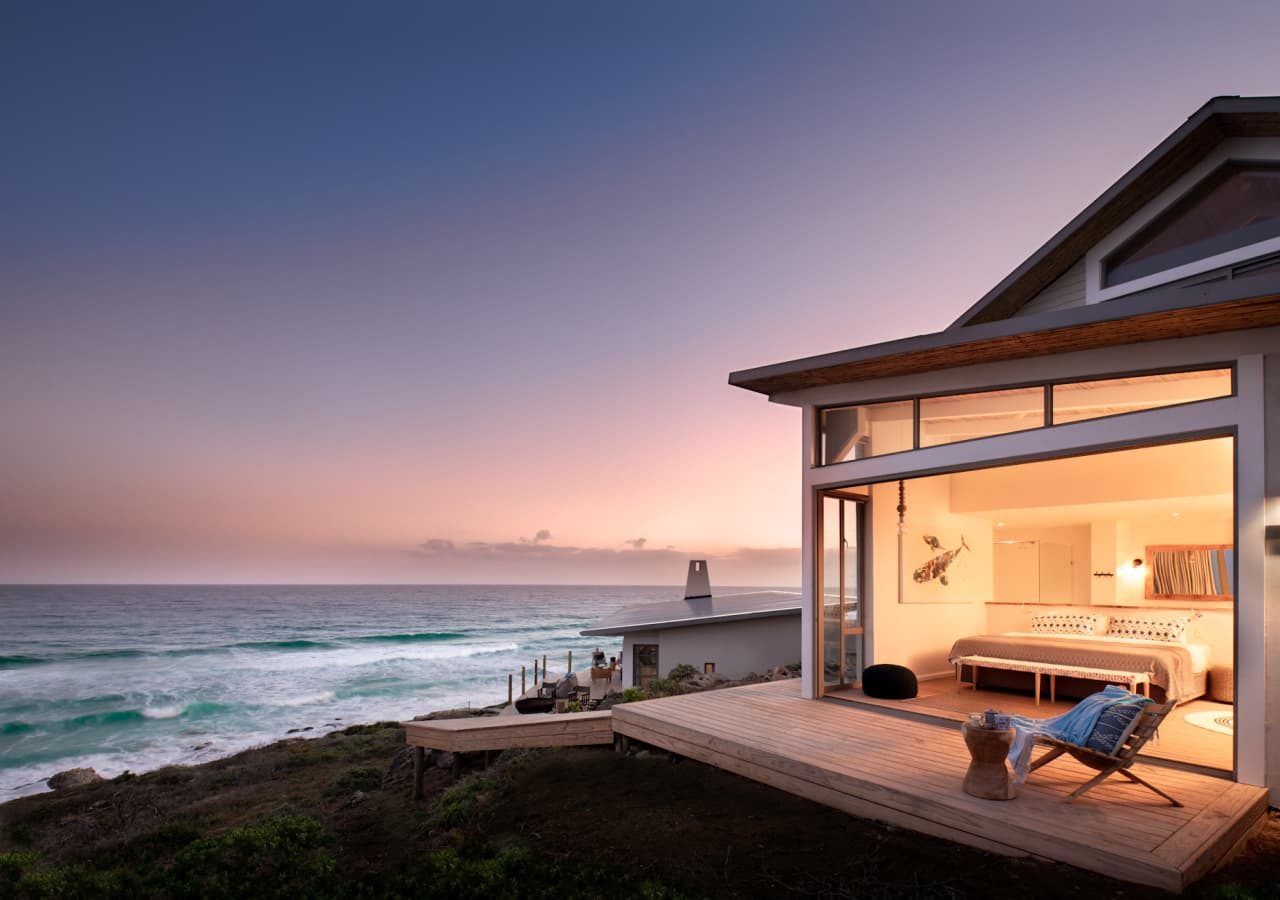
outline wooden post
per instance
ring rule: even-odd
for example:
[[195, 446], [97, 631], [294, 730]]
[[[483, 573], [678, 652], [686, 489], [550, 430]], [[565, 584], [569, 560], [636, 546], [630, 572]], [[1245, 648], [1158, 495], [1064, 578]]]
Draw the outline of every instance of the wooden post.
[[572, 663], [572, 650], [569, 650], [567, 656], [567, 663], [566, 674], [570, 674], [573, 670]]
[[527, 690], [526, 683], [526, 667], [522, 665], [521, 674], [521, 696], [523, 697]]
[[413, 798], [415, 801], [423, 799], [423, 785], [425, 770], [425, 748], [415, 745], [413, 755]]
[[542, 658], [542, 680], [546, 681], [547, 673], [547, 658], [545, 653]]
[[462, 767], [462, 753], [458, 751], [454, 752], [452, 767], [452, 777], [456, 780], [461, 777]]
[[508, 698], [507, 705], [510, 706], [513, 704], [513, 677], [512, 673], [508, 673]]

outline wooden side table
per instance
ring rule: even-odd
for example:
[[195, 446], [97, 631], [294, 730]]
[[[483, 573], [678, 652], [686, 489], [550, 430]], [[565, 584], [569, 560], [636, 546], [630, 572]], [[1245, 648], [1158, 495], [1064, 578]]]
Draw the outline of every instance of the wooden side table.
[[965, 722], [961, 730], [972, 760], [963, 780], [963, 788], [966, 793], [979, 798], [995, 800], [1007, 800], [1015, 797], [1015, 788], [1010, 778], [1006, 760], [1014, 735], [1013, 728], [998, 730], [994, 729], [972, 728]]

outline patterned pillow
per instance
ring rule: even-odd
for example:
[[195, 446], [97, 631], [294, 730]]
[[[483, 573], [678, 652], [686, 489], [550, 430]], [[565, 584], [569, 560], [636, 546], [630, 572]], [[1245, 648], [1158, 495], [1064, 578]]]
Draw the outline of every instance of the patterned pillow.
[[1033, 615], [1031, 622], [1031, 631], [1035, 633], [1054, 634], [1095, 634], [1099, 629], [1100, 621], [1107, 617], [1094, 613], [1078, 613], [1056, 612]]
[[1109, 755], [1114, 754], [1136, 726], [1138, 715], [1144, 704], [1138, 703], [1124, 703], [1111, 706], [1102, 713], [1084, 745], [1089, 748]]
[[1156, 616], [1131, 614], [1112, 616], [1107, 629], [1107, 635], [1132, 639], [1185, 643], [1187, 629], [1190, 622], [1190, 616]]

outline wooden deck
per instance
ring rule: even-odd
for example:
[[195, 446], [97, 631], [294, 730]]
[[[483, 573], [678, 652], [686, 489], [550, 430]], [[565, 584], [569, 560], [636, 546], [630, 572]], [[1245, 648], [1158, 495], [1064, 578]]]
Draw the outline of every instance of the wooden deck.
[[960, 785], [970, 759], [956, 727], [944, 722], [926, 725], [879, 709], [835, 701], [801, 700], [798, 681], [792, 680], [628, 704], [613, 709], [614, 732], [698, 760], [847, 812], [1006, 855], [1031, 855], [1063, 862], [1120, 879], [1180, 891], [1226, 857], [1259, 824], [1268, 804], [1265, 790], [1211, 776], [1139, 763], [1134, 769], [1178, 798], [1184, 807], [1174, 808], [1139, 786], [1114, 777], [1072, 805], [1064, 801], [1068, 793], [1094, 773], [1066, 757], [1033, 774], [1012, 802], [984, 801], [964, 794]]
[[459, 753], [504, 750], [515, 748], [577, 746], [604, 744], [612, 744], [611, 709], [568, 714], [520, 715], [405, 722], [406, 740], [410, 746]]

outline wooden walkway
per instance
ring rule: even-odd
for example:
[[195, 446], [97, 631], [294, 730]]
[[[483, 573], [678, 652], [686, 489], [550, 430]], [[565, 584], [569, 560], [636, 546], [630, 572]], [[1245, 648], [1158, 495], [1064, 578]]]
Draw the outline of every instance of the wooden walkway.
[[1114, 777], [1071, 805], [1065, 796], [1094, 773], [1066, 757], [1033, 774], [1013, 801], [984, 801], [964, 794], [960, 786], [970, 758], [957, 729], [946, 724], [924, 724], [877, 709], [836, 701], [801, 700], [797, 679], [628, 704], [613, 709], [614, 732], [715, 766], [850, 813], [1006, 855], [1044, 857], [1121, 879], [1179, 891], [1209, 871], [1249, 835], [1267, 810], [1265, 790], [1205, 775], [1139, 763], [1134, 769], [1179, 799], [1185, 807], [1174, 808], [1141, 787]]

